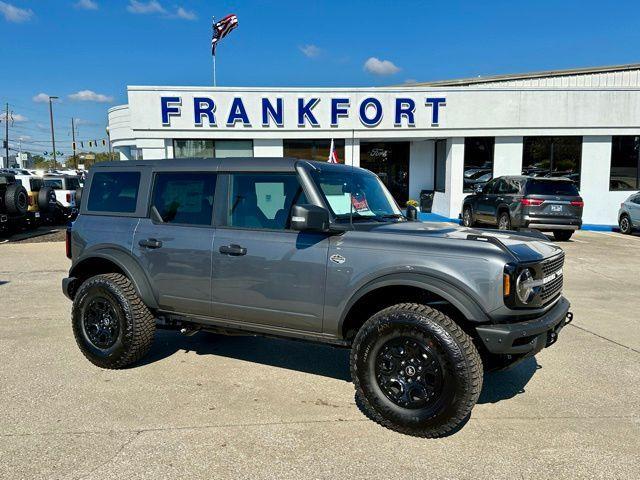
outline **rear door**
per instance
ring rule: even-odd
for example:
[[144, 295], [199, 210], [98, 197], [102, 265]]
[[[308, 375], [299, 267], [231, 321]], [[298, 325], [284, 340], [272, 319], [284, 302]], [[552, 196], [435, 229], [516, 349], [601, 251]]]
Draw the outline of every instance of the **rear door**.
[[327, 235], [294, 231], [290, 229], [291, 208], [295, 204], [308, 203], [296, 173], [285, 173], [230, 173], [220, 184], [226, 187], [224, 207], [216, 232], [213, 251], [212, 313], [216, 317], [252, 324], [264, 324], [274, 327], [321, 332], [329, 239]]
[[213, 208], [217, 174], [210, 172], [157, 172], [153, 181], [150, 210], [155, 207], [163, 222], [155, 221], [151, 215], [141, 219], [135, 233], [133, 244], [133, 252], [147, 272], [160, 306], [164, 310], [190, 314], [210, 315], [211, 302], [211, 255], [215, 232], [213, 224]]

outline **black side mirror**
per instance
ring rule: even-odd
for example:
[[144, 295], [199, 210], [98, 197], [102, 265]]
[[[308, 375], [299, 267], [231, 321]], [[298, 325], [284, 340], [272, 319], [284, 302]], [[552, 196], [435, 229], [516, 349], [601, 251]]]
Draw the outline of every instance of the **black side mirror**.
[[474, 186], [474, 191], [476, 194], [480, 194], [483, 193], [484, 187], [484, 185], [480, 184]]
[[407, 220], [412, 221], [417, 221], [418, 215], [418, 211], [416, 207], [412, 205], [407, 205], [406, 212], [406, 216]]
[[302, 205], [294, 205], [292, 209], [291, 222], [291, 229], [298, 231], [329, 232], [329, 212], [324, 208], [314, 205], [304, 204]]

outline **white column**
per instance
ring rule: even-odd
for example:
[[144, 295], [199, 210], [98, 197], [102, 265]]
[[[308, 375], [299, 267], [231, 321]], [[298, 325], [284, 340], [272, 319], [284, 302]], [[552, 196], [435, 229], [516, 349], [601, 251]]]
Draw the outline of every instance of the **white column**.
[[360, 166], [360, 140], [357, 138], [346, 138], [345, 141], [345, 157], [344, 161], [345, 165], [352, 165], [352, 158], [353, 160], [353, 166], [358, 167]]
[[282, 139], [253, 139], [253, 153], [254, 157], [284, 157], [283, 144]]
[[611, 163], [611, 136], [585, 136], [583, 139], [581, 169], [580, 192], [585, 204], [583, 212], [583, 224], [612, 225], [617, 225], [617, 214], [620, 204], [631, 192], [609, 192], [610, 167]]
[[493, 172], [495, 177], [506, 175], [520, 175], [522, 171], [523, 143], [523, 137], [509, 137], [496, 137], [495, 142]]
[[171, 159], [175, 158], [174, 153], [173, 139], [167, 139], [166, 141], [165, 139], [166, 159]]
[[466, 195], [463, 191], [464, 152], [464, 145], [465, 141], [464, 137], [456, 137], [448, 140], [447, 145], [446, 176], [446, 182], [445, 187], [448, 199], [448, 209], [445, 215], [451, 218], [457, 218], [460, 212], [463, 200]]
[[424, 141], [411, 141], [410, 146], [409, 171], [409, 198], [419, 201], [420, 191], [424, 189], [434, 189], [434, 143], [431, 139]]

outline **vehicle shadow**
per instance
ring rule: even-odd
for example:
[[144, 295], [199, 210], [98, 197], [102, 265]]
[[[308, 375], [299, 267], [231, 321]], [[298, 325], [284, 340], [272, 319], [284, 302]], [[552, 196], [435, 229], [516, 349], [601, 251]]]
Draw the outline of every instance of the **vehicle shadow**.
[[194, 352], [199, 355], [215, 355], [327, 377], [350, 382], [349, 361], [349, 350], [314, 343], [253, 336], [231, 336], [219, 335], [207, 332], [201, 332], [193, 336], [184, 336], [172, 331], [158, 330], [154, 343], [148, 355], [134, 366], [139, 366], [156, 362], [180, 352]]
[[[154, 343], [148, 355], [133, 367], [153, 363], [178, 353], [194, 352], [199, 355], [215, 355], [327, 377], [347, 382], [351, 381], [349, 365], [349, 350], [313, 343], [255, 336], [231, 336], [219, 335], [207, 332], [201, 332], [193, 336], [184, 336], [172, 331], [158, 330]], [[478, 403], [495, 403], [524, 393], [526, 385], [540, 367], [534, 358], [528, 358], [515, 367], [508, 370], [485, 373], [483, 387]]]
[[514, 367], [507, 370], [489, 372], [484, 375], [483, 388], [478, 401], [479, 404], [490, 403], [496, 403], [500, 401], [512, 398], [525, 392], [525, 387], [537, 371], [542, 368], [537, 362], [535, 357], [529, 357]]

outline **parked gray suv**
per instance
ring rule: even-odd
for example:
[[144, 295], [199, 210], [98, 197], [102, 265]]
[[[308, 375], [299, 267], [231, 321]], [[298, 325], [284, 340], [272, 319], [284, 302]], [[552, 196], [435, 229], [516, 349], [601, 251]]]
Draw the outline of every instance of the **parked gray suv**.
[[73, 301], [72, 316], [73, 333], [82, 352], [93, 363], [104, 368], [122, 368], [141, 359], [151, 347], [156, 327], [191, 333], [201, 330], [234, 334], [241, 333], [293, 338], [352, 349], [350, 360], [357, 401], [367, 415], [384, 426], [408, 434], [429, 437], [446, 436], [463, 423], [480, 395], [484, 370], [507, 367], [554, 343], [561, 328], [572, 319], [568, 302], [562, 295], [564, 253], [560, 248], [534, 234], [496, 233], [407, 220], [377, 176], [364, 169], [288, 158], [225, 159], [118, 162], [94, 165], [88, 177], [78, 217], [67, 233], [67, 255], [73, 260], [69, 276], [63, 280], [63, 293]]
[[492, 180], [464, 199], [460, 217], [464, 226], [471, 227], [479, 224], [496, 226], [501, 230], [508, 230], [526, 228], [553, 232], [555, 240], [566, 241], [570, 239], [574, 231], [581, 228], [584, 203], [574, 182], [565, 178], [545, 178], [521, 176], [502, 176]]

